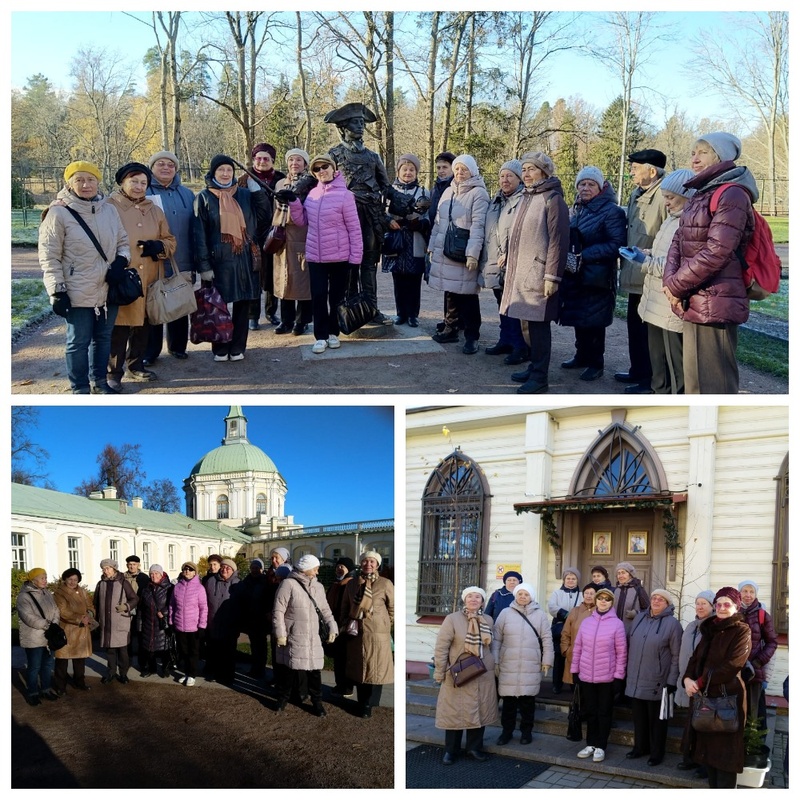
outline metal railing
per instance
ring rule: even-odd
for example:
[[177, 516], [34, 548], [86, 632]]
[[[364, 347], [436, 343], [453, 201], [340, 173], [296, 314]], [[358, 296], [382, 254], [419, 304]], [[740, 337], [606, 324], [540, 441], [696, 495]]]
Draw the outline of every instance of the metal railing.
[[368, 533], [394, 532], [394, 518], [385, 519], [348, 522], [317, 526], [312, 526], [274, 532], [267, 534], [253, 537], [253, 541], [264, 541], [272, 539], [290, 539], [336, 535], [350, 535]]

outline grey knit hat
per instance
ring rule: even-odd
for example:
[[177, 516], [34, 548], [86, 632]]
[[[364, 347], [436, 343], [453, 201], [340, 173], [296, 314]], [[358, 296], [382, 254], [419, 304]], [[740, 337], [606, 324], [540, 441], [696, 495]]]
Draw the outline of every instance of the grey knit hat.
[[598, 167], [592, 166], [587, 166], [580, 170], [575, 179], [575, 187], [577, 188], [579, 183], [584, 180], [593, 180], [602, 189], [605, 183], [604, 177], [602, 172]]
[[162, 150], [151, 156], [148, 162], [148, 166], [152, 169], [155, 162], [161, 159], [169, 159], [175, 164], [176, 170], [179, 169], [179, 162], [177, 157], [172, 151]]
[[118, 562], [113, 559], [110, 558], [101, 560], [100, 565], [101, 569], [107, 567], [111, 567], [118, 571]]
[[152, 573], [156, 572], [160, 573], [164, 573], [164, 569], [162, 565], [158, 564], [152, 564], [149, 568], [149, 572]]
[[521, 173], [522, 171], [522, 164], [520, 160], [514, 159], [502, 164], [499, 171], [508, 170], [514, 173], [521, 181], [522, 177]]
[[703, 590], [697, 594], [695, 599], [705, 599], [713, 608], [714, 604], [714, 599], [715, 595], [713, 591], [709, 590]]
[[741, 154], [741, 140], [732, 134], [724, 132], [714, 132], [699, 137], [697, 141], [702, 141], [706, 142], [710, 145], [721, 161], [736, 161]]
[[635, 576], [636, 572], [635, 567], [629, 562], [621, 562], [617, 564], [616, 569], [617, 571], [622, 569], [628, 572], [631, 576]]
[[411, 153], [407, 153], [402, 155], [397, 158], [396, 163], [396, 172], [400, 167], [405, 161], [414, 165], [419, 174], [420, 168], [420, 161], [418, 157]]
[[310, 157], [308, 153], [304, 150], [300, 148], [294, 148], [287, 151], [285, 157], [288, 166], [288, 161], [291, 156], [299, 156], [303, 158], [306, 164], [307, 168], [310, 162]]
[[754, 580], [750, 579], [745, 579], [738, 584], [738, 589], [740, 593], [745, 586], [752, 586], [754, 589], [757, 596], [759, 591], [759, 586]]
[[578, 581], [579, 585], [581, 581], [581, 573], [576, 567], [568, 566], [562, 572], [562, 581], [564, 580], [567, 574], [571, 574], [575, 575]]
[[694, 173], [688, 169], [678, 169], [665, 176], [660, 185], [661, 190], [686, 197], [690, 197], [695, 193], [695, 189], [687, 189], [683, 186], [694, 177]]
[[[533, 151], [524, 154], [520, 159], [521, 164], [530, 163], [541, 170], [548, 178], [555, 174], [556, 168], [554, 163], [551, 158], [544, 153], [539, 151]], [[602, 187], [602, 181], [599, 185]]]

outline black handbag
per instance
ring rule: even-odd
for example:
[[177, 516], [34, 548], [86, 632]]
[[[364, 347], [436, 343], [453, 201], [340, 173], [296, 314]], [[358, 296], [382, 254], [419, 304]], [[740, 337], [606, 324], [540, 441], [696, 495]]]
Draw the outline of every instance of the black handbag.
[[337, 306], [337, 318], [340, 331], [345, 334], [350, 334], [359, 329], [372, 320], [379, 311], [369, 297], [362, 292], [350, 295]]
[[[722, 697], [708, 697], [707, 692], [700, 692], [694, 695], [692, 699], [691, 726], [696, 732], [707, 733], [736, 733], [739, 727], [738, 704], [736, 696], [727, 694], [725, 686], [721, 685]], [[709, 674], [708, 686], [710, 683], [711, 672]]]
[[470, 237], [470, 233], [469, 229], [459, 227], [453, 223], [451, 214], [452, 210], [453, 198], [451, 198], [448, 214], [448, 227], [446, 231], [443, 250], [445, 256], [451, 260], [465, 264], [467, 259], [466, 250]]
[[382, 255], [387, 256], [397, 256], [403, 249], [405, 242], [404, 232], [402, 228], [398, 230], [389, 230], [384, 235], [382, 250]]
[[573, 695], [568, 714], [568, 720], [566, 738], [571, 741], [583, 741], [582, 724], [580, 706], [580, 684], [574, 684]]
[[453, 682], [456, 687], [460, 687], [465, 685], [481, 675], [487, 672], [486, 666], [480, 657], [472, 654], [463, 653], [449, 669]]
[[[60, 625], [54, 622], [50, 622], [48, 627], [44, 632], [48, 647], [52, 654], [64, 647], [68, 644], [66, 633]], [[31, 594], [31, 598], [43, 618], [46, 619], [46, 616], [43, 611], [37, 600]]]

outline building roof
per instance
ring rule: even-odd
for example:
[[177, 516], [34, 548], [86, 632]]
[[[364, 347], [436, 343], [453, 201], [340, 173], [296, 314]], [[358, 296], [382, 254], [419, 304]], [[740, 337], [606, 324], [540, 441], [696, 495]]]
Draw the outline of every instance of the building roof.
[[205, 475], [238, 472], [262, 472], [277, 473], [278, 469], [272, 460], [259, 448], [247, 442], [239, 441], [239, 442], [224, 444], [209, 452], [200, 459], [191, 470], [191, 475]]
[[16, 483], [12, 483], [12, 514], [32, 517], [130, 529], [137, 529], [170, 535], [186, 535], [198, 538], [218, 539], [222, 537], [239, 543], [250, 543], [251, 537], [234, 528], [215, 521], [200, 521], [178, 513], [167, 513], [133, 507], [124, 500], [95, 500], [51, 490]]

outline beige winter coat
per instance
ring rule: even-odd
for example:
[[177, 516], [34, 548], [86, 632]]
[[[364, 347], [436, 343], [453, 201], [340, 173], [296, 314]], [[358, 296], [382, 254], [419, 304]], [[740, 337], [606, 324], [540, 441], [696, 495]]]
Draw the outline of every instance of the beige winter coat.
[[272, 616], [273, 634], [276, 639], [287, 638], [287, 645], [277, 647], [277, 662], [292, 669], [308, 671], [323, 669], [324, 655], [319, 629], [319, 619], [314, 606], [314, 601], [321, 612], [329, 633], [336, 633], [338, 629], [326, 599], [323, 586], [316, 578], [294, 570], [291, 575], [282, 581], [277, 590]]
[[81, 215], [99, 242], [107, 258], [111, 261], [118, 255], [130, 258], [130, 252], [127, 234], [115, 206], [102, 196], [94, 200], [84, 200], [77, 197], [66, 188], [59, 193], [56, 201], [47, 209], [39, 230], [38, 258], [43, 272], [43, 281], [49, 295], [64, 291], [68, 293], [72, 306], [95, 308], [105, 306], [107, 294], [106, 274], [108, 266], [82, 227], [64, 206], [68, 206]]
[[[298, 226], [292, 222], [291, 215], [287, 213], [287, 221], [285, 225], [286, 235], [286, 244], [283, 250], [273, 257], [273, 283], [275, 296], [281, 299], [292, 300], [311, 300], [309, 273], [305, 256], [306, 235], [308, 230], [307, 226]], [[272, 225], [279, 224], [282, 214], [276, 205]], [[275, 189], [279, 191], [290, 182], [285, 178], [277, 182]]]
[[486, 216], [484, 244], [479, 264], [479, 272], [478, 281], [480, 286], [490, 289], [500, 288], [500, 280], [501, 268], [497, 263], [500, 255], [506, 251], [501, 247], [501, 242], [506, 242], [514, 217], [514, 213], [519, 202], [524, 185], [521, 181], [518, 186], [511, 195], [507, 196], [500, 191], [493, 198]]
[[[387, 578], [378, 577], [372, 585], [373, 599], [372, 612], [367, 614], [360, 622], [358, 637], [347, 636], [347, 661], [346, 671], [347, 677], [357, 683], [376, 684], [393, 684], [394, 668], [391, 634], [394, 612], [394, 586]], [[359, 591], [363, 586], [362, 578], [353, 578], [345, 588], [349, 619], [357, 619], [359, 604], [356, 599]]]
[[92, 655], [91, 629], [88, 625], [81, 627], [80, 622], [87, 613], [93, 616], [94, 608], [86, 590], [80, 585], [74, 590], [70, 589], [65, 583], [61, 582], [54, 592], [55, 600], [60, 612], [60, 624], [67, 636], [67, 645], [56, 652], [55, 657], [59, 659], [83, 659]]
[[677, 231], [680, 223], [680, 214], [668, 216], [657, 233], [652, 248], [652, 252], [640, 266], [644, 279], [641, 300], [638, 307], [639, 316], [646, 323], [674, 332], [681, 333], [684, 325], [683, 320], [675, 314], [663, 290], [663, 275], [670, 246], [674, 235]]
[[[437, 703], [435, 725], [439, 729], [464, 730], [499, 724], [498, 701], [494, 673], [495, 662], [490, 647], [484, 646], [481, 655], [488, 672], [463, 686], [456, 687], [447, 668], [464, 652], [464, 645], [468, 627], [467, 617], [461, 610], [446, 616], [437, 637], [434, 654], [434, 679], [441, 682]], [[486, 616], [485, 620], [491, 627], [491, 617]]]
[[59, 611], [52, 593], [46, 588], [40, 589], [35, 586], [32, 581], [26, 581], [18, 595], [16, 605], [19, 621], [20, 647], [29, 648], [47, 647], [45, 632], [51, 623], [59, 623]]
[[[98, 621], [101, 627], [101, 648], [115, 648], [127, 646], [130, 641], [132, 612], [139, 602], [139, 597], [121, 572], [116, 572], [113, 578], [103, 577], [97, 584], [94, 596], [94, 602]], [[118, 605], [122, 610], [117, 610]]]
[[141, 240], [160, 240], [164, 246], [164, 252], [159, 255], [159, 263], [170, 257], [175, 252], [177, 241], [170, 231], [163, 211], [148, 197], [139, 203], [135, 203], [116, 190], [108, 200], [115, 205], [125, 228], [129, 242], [131, 254], [130, 267], [137, 269], [141, 279], [144, 295], [129, 305], [119, 307], [115, 325], [120, 326], [142, 326], [145, 320], [146, 300], [148, 288], [159, 276], [159, 264], [150, 257], [142, 257], [140, 248], [137, 243]]
[[[660, 190], [662, 180], [660, 177], [646, 189], [636, 188], [632, 193], [627, 208], [627, 247], [651, 248], [655, 236], [668, 214], [664, 206], [663, 196]], [[619, 288], [621, 292], [637, 294], [642, 293], [643, 279], [640, 264], [621, 258], [620, 263]]]
[[563, 677], [563, 681], [570, 684], [573, 683], [571, 668], [574, 645], [580, 625], [584, 620], [592, 614], [595, 606], [588, 606], [584, 601], [580, 605], [571, 609], [565, 621], [560, 638], [560, 650], [565, 659], [565, 665]]

